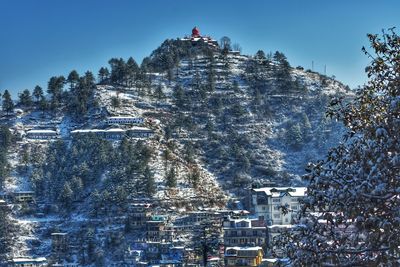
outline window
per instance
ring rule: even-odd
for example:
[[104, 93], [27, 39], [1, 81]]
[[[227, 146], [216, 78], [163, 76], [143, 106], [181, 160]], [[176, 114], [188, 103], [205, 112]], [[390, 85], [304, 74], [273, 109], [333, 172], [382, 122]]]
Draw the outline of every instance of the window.
[[288, 218], [285, 218], [285, 222], [288, 223], [289, 219], [288, 221]]
[[274, 218], [280, 218], [281, 215], [279, 214], [274, 214]]
[[278, 205], [274, 205], [274, 209], [275, 211], [279, 211], [280, 210], [280, 206]]
[[263, 205], [262, 210], [265, 211], [266, 209], [265, 205], [264, 207]]
[[275, 198], [271, 200], [273, 201], [272, 202], [276, 203], [280, 203], [281, 200], [279, 198]]
[[292, 210], [298, 211], [296, 210], [298, 210], [298, 206], [296, 205], [292, 205]]

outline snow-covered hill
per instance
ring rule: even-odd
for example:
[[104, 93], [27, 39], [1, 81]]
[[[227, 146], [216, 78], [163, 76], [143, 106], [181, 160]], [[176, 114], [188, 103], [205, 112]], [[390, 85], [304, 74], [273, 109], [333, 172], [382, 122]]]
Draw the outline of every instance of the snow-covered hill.
[[[209, 54], [201, 53], [182, 58], [168, 71], [153, 68], [145, 72], [146, 83], [137, 81], [128, 87], [109, 83], [97, 84], [93, 97], [98, 105], [80, 117], [73, 116], [62, 107], [56, 112], [27, 110], [15, 117], [9, 117], [7, 121], [18, 141], [8, 156], [12, 172], [6, 180], [3, 192], [9, 194], [20, 191], [34, 190], [36, 203], [33, 207], [16, 204], [12, 207], [12, 217], [21, 226], [11, 253], [18, 256], [45, 255], [50, 253], [50, 229], [69, 232], [73, 244], [78, 246], [81, 236], [96, 227], [95, 238], [109, 260], [117, 248], [107, 249], [105, 245], [113, 234], [121, 234], [124, 230], [128, 203], [141, 198], [156, 204], [160, 213], [167, 213], [174, 219], [191, 211], [212, 208], [224, 208], [229, 199], [244, 196], [251, 184], [271, 181], [280, 185], [299, 185], [307, 162], [321, 158], [330, 147], [340, 141], [342, 127], [324, 116], [330, 96], [352, 97], [351, 92], [338, 81], [301, 68], [290, 68], [288, 77], [277, 76], [280, 67], [277, 62], [257, 59], [251, 56], [216, 52]], [[113, 157], [108, 159], [110, 166], [102, 166], [102, 173], [88, 181], [82, 179], [83, 187], [78, 195], [72, 177], [63, 177], [75, 172], [60, 164], [79, 152], [71, 148], [75, 141], [70, 132], [79, 129], [108, 129], [114, 127], [127, 131], [131, 126], [122, 125], [107, 125], [106, 120], [110, 116], [129, 116], [145, 118], [142, 126], [154, 131], [154, 136], [147, 138], [127, 138], [131, 150], [145, 146], [152, 152], [147, 164], [154, 176], [155, 191], [149, 200], [149, 193], [139, 188], [144, 172], [140, 166], [132, 170], [132, 177], [120, 178], [116, 173], [127, 166], [115, 165]], [[47, 140], [35, 140], [27, 137], [29, 129], [44, 129], [58, 131], [58, 137]], [[50, 159], [52, 145], [61, 141], [65, 146], [66, 155], [53, 155]], [[67, 209], [62, 205], [67, 181], [74, 195]], [[111, 140], [111, 146], [106, 148], [116, 155], [122, 153], [121, 140]], [[50, 160], [55, 167], [62, 166], [56, 175], [43, 172], [49, 169]], [[172, 168], [176, 185], [170, 186], [167, 178]], [[50, 193], [42, 188], [52, 188], [49, 182], [61, 188]], [[123, 244], [128, 244], [139, 236], [127, 236]], [[149, 59], [161, 58], [160, 53], [169, 53], [161, 49]], [[28, 151], [30, 160], [24, 163], [24, 151]], [[83, 252], [76, 247], [74, 257]], [[85, 167], [78, 164], [76, 169]]]

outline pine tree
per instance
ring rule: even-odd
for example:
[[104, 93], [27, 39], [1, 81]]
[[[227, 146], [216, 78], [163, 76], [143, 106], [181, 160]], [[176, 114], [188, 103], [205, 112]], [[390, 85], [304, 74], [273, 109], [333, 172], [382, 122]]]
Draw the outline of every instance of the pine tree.
[[166, 186], [170, 188], [176, 187], [177, 185], [177, 181], [175, 168], [173, 165], [167, 173], [166, 180]]
[[301, 117], [302, 123], [302, 134], [304, 138], [305, 141], [310, 141], [310, 140], [312, 136], [312, 127], [308, 117], [306, 113], [302, 113], [302, 119]]
[[303, 145], [303, 141], [304, 141], [300, 124], [296, 123], [296, 124], [291, 125], [287, 131], [286, 138], [288, 145], [295, 149], [299, 149]]
[[200, 182], [200, 177], [201, 177], [199, 168], [195, 164], [195, 166], [189, 169], [188, 179], [190, 184], [191, 184], [193, 188], [197, 188]]
[[400, 199], [399, 195], [400, 181], [400, 126], [399, 122], [400, 112], [400, 71], [398, 67], [400, 55], [400, 37], [392, 28], [388, 34], [384, 32], [382, 36], [368, 34], [374, 54], [370, 54], [364, 47], [363, 50], [373, 61], [366, 69], [370, 81], [363, 88], [357, 91], [355, 99], [347, 103], [337, 98], [332, 101], [327, 114], [342, 121], [347, 129], [343, 142], [329, 152], [326, 159], [310, 165], [309, 174], [305, 177], [309, 183], [305, 200], [300, 212], [299, 224], [291, 234], [281, 239], [281, 244], [285, 247], [293, 265], [297, 266], [320, 265], [329, 264], [329, 266], [398, 266], [400, 251], [400, 219], [399, 215]]
[[153, 196], [156, 192], [156, 187], [155, 182], [154, 175], [150, 169], [149, 165], [148, 167], [147, 165], [144, 171], [145, 186], [146, 192], [149, 196]]
[[72, 70], [69, 74], [67, 78], [67, 81], [70, 85], [70, 90], [73, 91], [77, 85], [79, 81], [80, 76], [79, 75], [77, 71], [76, 70]]
[[40, 102], [38, 101], [42, 100], [40, 99], [44, 97], [42, 88], [38, 85], [36, 86], [35, 87], [33, 92], [33, 96], [35, 99], [37, 104], [38, 103]]
[[131, 57], [127, 60], [126, 66], [126, 70], [125, 79], [127, 83], [128, 86], [132, 86], [133, 83], [137, 78], [139, 71], [139, 67], [135, 60]]
[[98, 73], [98, 77], [101, 84], [105, 82], [107, 78], [108, 79], [110, 75], [108, 68], [104, 67], [101, 67]]
[[117, 96], [113, 96], [111, 99], [111, 106], [112, 106], [114, 110], [118, 107], [120, 106], [120, 101], [118, 97]]
[[32, 97], [29, 90], [27, 89], [26, 89], [21, 93], [19, 95], [19, 104], [23, 106], [28, 108], [31, 107], [32, 103]]
[[5, 90], [2, 97], [3, 97], [2, 107], [3, 111], [7, 113], [8, 114], [13, 112], [14, 108], [14, 104], [11, 98], [11, 96], [8, 90]]
[[176, 106], [180, 109], [182, 109], [184, 107], [185, 101], [185, 93], [182, 87], [179, 84], [175, 86], [173, 92], [173, 99]]
[[61, 105], [62, 101], [62, 93], [65, 81], [65, 78], [62, 76], [54, 76], [52, 77], [51, 77], [48, 83], [48, 88], [47, 92], [51, 95], [51, 109], [55, 109], [59, 107]]
[[161, 100], [165, 98], [165, 95], [163, 91], [162, 86], [160, 83], [156, 88], [154, 93], [155, 97], [159, 100]]
[[65, 182], [63, 188], [59, 197], [60, 202], [68, 209], [71, 208], [73, 197], [73, 190], [72, 190], [70, 185], [69, 182]]

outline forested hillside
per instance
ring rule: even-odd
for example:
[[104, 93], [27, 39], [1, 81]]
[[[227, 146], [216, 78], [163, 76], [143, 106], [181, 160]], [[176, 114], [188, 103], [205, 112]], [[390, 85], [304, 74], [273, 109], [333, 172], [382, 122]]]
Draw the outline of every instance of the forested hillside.
[[[224, 208], [232, 204], [232, 200], [246, 195], [245, 189], [268, 182], [283, 186], [305, 185], [301, 178], [308, 162], [320, 159], [329, 148], [340, 141], [342, 126], [324, 115], [331, 98], [351, 98], [350, 89], [334, 79], [300, 67], [293, 67], [282, 52], [268, 53], [259, 50], [255, 55], [244, 55], [232, 50], [228, 37], [218, 48], [202, 42], [195, 44], [182, 40], [167, 40], [139, 65], [134, 59], [113, 58], [98, 71], [97, 79], [91, 70], [81, 75], [72, 70], [68, 76], [54, 76], [49, 79], [47, 91], [38, 86], [31, 91], [26, 90], [21, 93], [17, 102], [10, 101], [9, 93], [4, 91], [2, 122], [9, 127], [2, 129], [0, 153], [0, 184], [5, 198], [17, 191], [33, 191], [36, 205], [16, 205], [2, 211], [0, 232], [13, 220], [21, 226], [12, 244], [1, 242], [0, 252], [4, 259], [8, 255], [45, 255], [49, 253], [50, 232], [69, 231], [71, 243], [77, 245], [69, 256], [83, 265], [94, 264], [98, 266], [119, 258], [131, 241], [140, 238], [142, 234], [132, 230], [128, 213], [131, 203], [140, 198], [156, 204], [158, 211], [177, 218], [186, 212], [215, 207]], [[127, 126], [109, 125], [104, 121], [111, 116], [131, 116], [144, 118], [143, 126], [155, 133], [149, 138], [133, 138], [127, 135], [119, 140], [103, 138], [93, 133], [71, 134], [76, 130], [108, 130], [129, 131]], [[48, 140], [34, 140], [27, 134], [32, 130], [52, 130], [58, 134]], [[196, 246], [196, 235], [181, 237]], [[10, 233], [3, 238], [12, 238]]]

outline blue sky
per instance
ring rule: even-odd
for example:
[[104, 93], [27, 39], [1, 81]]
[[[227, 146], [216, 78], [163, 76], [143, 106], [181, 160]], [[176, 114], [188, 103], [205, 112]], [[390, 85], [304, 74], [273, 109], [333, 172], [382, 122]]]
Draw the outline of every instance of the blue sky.
[[364, 1], [358, 0], [336, 1], [306, 0], [278, 0], [274, 1], [250, 0], [243, 1], [229, 0], [204, 0], [200, 1], [184, 0], [149, 0], [145, 1], [121, 0], [0, 0], [0, 92], [9, 89], [13, 94], [26, 88], [31, 89], [37, 84], [45, 88], [49, 77], [56, 75], [68, 75], [69, 71], [75, 69], [79, 72], [90, 70], [96, 73], [101, 66], [105, 66], [111, 57], [127, 57], [132, 56], [139, 62], [167, 38], [177, 38], [189, 33], [196, 24], [204, 34], [210, 35], [217, 39], [225, 35], [241, 45], [245, 54], [254, 54], [259, 48], [266, 52], [278, 50], [284, 52], [293, 66], [300, 65], [310, 69], [313, 60], [315, 70], [322, 72], [326, 63], [328, 76], [334, 75], [340, 80], [352, 87], [363, 84], [366, 80], [364, 69], [369, 60], [360, 52], [363, 45], [368, 46], [366, 33], [378, 33], [383, 29], [400, 25], [400, 1]]

